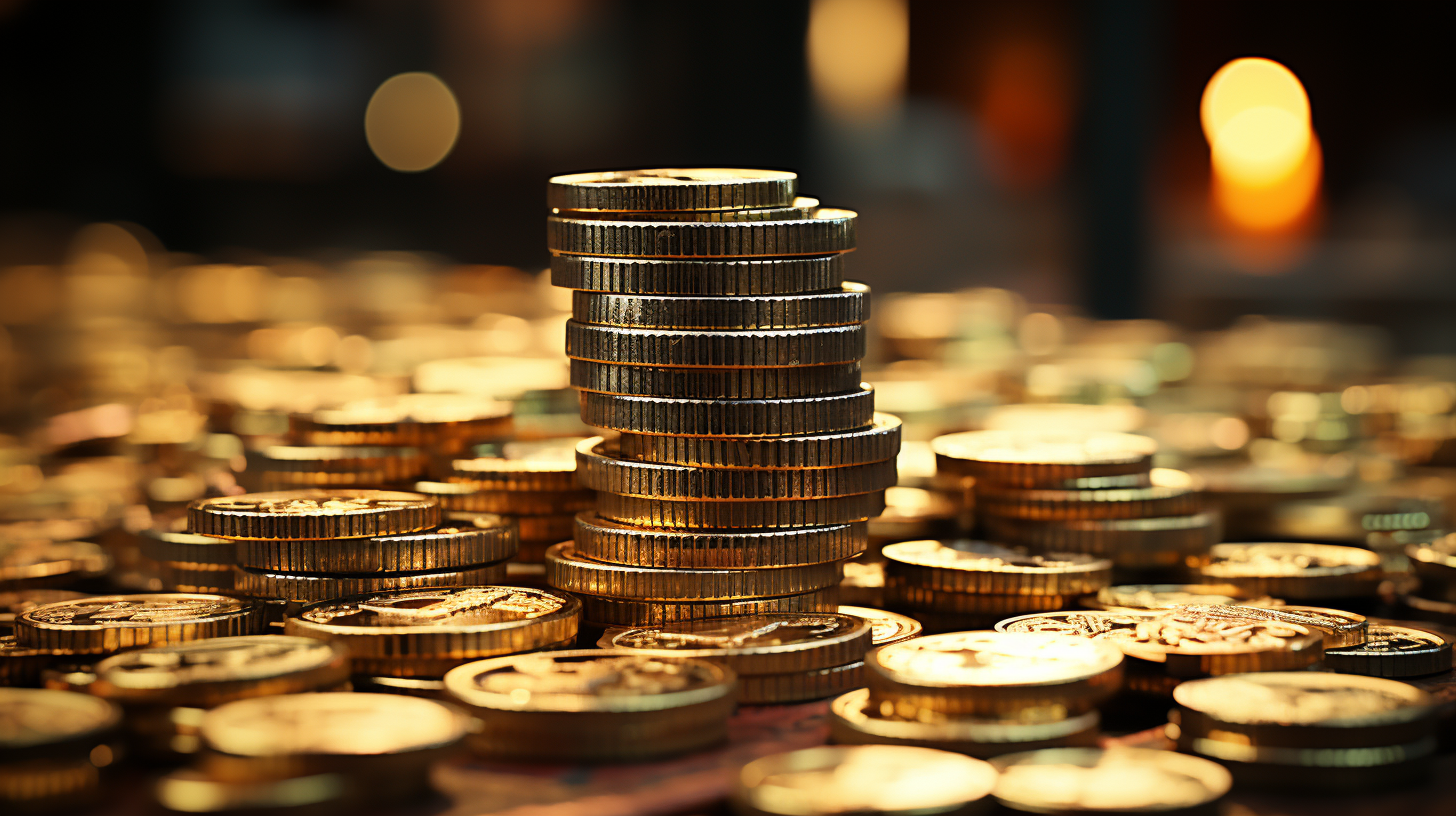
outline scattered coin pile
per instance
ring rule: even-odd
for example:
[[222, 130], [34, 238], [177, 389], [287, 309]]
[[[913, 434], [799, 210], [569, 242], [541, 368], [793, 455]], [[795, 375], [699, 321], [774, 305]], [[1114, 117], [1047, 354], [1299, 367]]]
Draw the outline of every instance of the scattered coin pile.
[[579, 515], [574, 539], [547, 552], [548, 583], [582, 596], [585, 622], [600, 628], [780, 611], [833, 612], [841, 562], [866, 550], [867, 522], [884, 508], [883, 490], [895, 484], [900, 422], [873, 412], [873, 391], [859, 382], [869, 298], [867, 287], [843, 281], [843, 256], [854, 248], [855, 214], [796, 197], [797, 178], [790, 172], [708, 169], [590, 173], [552, 178], [548, 188], [548, 240], [554, 284], [574, 290], [566, 341], [573, 385], [581, 389], [581, 420], [617, 435], [584, 440], [577, 449], [579, 481], [599, 492], [595, 512]]
[[499, 517], [478, 514], [467, 523], [448, 522], [451, 526], [440, 526], [440, 508], [432, 499], [412, 493], [343, 489], [309, 489], [207, 499], [192, 503], [187, 520], [191, 533], [235, 542], [237, 565], [234, 575], [234, 589], [247, 597], [308, 603], [397, 588], [499, 584], [505, 580], [505, 561], [516, 553], [516, 528]]

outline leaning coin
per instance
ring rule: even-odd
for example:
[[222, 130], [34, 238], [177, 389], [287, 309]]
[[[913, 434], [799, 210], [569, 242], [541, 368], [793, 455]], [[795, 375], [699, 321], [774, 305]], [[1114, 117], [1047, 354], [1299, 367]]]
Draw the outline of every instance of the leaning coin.
[[372, 490], [324, 489], [306, 489], [195, 500], [188, 508], [189, 532], [233, 539], [308, 539], [353, 538], [404, 533], [432, 528], [439, 523], [439, 506], [433, 501], [414, 494]]
[[1180, 607], [1180, 611], [1193, 611], [1209, 617], [1228, 616], [1232, 617], [1294, 624], [1322, 633], [1325, 650], [1359, 644], [1365, 640], [1368, 627], [1366, 616], [1341, 610], [1304, 606], [1259, 607], [1247, 605], [1217, 605], [1209, 608]]
[[96, 679], [86, 688], [90, 694], [124, 704], [156, 704], [209, 708], [235, 699], [329, 689], [349, 679], [349, 656], [342, 647], [305, 638], [263, 635], [214, 638], [188, 643], [130, 651], [102, 660], [94, 669]]
[[830, 613], [765, 613], [751, 616], [668, 623], [607, 633], [597, 644], [603, 649], [628, 649], [665, 658], [690, 657], [719, 662], [741, 675], [799, 672], [830, 668], [862, 660], [871, 643], [871, 628], [867, 622], [845, 615]]
[[1100, 716], [1096, 710], [1062, 719], [1037, 722], [941, 715], [926, 711], [918, 712], [915, 717], [901, 717], [885, 712], [871, 701], [871, 692], [866, 688], [841, 695], [832, 702], [830, 712], [830, 733], [832, 741], [842, 744], [876, 744], [909, 745], [952, 751], [983, 759], [1014, 752], [1056, 747], [1094, 746], [1099, 732]]
[[821, 746], [765, 756], [746, 765], [739, 772], [732, 796], [736, 811], [745, 816], [830, 816], [834, 814], [882, 814], [886, 816], [922, 816], [966, 813], [986, 799], [996, 784], [996, 770], [982, 760], [935, 749], [898, 745]]
[[1108, 748], [1054, 748], [996, 757], [991, 763], [1001, 771], [995, 790], [996, 801], [1013, 810], [1037, 813], [1122, 814], [1128, 813], [1197, 814], [1212, 813], [1211, 807], [1231, 789], [1234, 780], [1228, 771], [1213, 761], [1168, 751], [1142, 748], [1116, 747]]
[[1407, 627], [1376, 624], [1369, 627], [1363, 643], [1326, 650], [1324, 657], [1324, 667], [1337, 672], [1382, 677], [1411, 677], [1435, 674], [1449, 670], [1452, 666], [1451, 643], [1447, 638], [1433, 632]]
[[210, 594], [160, 593], [155, 594], [94, 596], [40, 606], [21, 613], [16, 620], [16, 634], [21, 645], [69, 654], [105, 654], [138, 647], [167, 645], [210, 638], [258, 633], [263, 625], [263, 606], [255, 601]]
[[1077, 554], [1055, 553], [1032, 555], [980, 541], [924, 541], [896, 542], [883, 548], [887, 578], [898, 579], [906, 584], [938, 591], [1002, 595], [1079, 595], [1095, 592], [1111, 583], [1111, 560]]

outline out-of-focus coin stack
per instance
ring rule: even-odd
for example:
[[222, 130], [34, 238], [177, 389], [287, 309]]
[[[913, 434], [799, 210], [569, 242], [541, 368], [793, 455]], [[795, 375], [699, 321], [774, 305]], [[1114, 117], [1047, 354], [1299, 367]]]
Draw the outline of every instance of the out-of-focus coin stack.
[[995, 757], [990, 763], [1000, 771], [993, 796], [1006, 810], [1045, 814], [1121, 814], [1155, 812], [1169, 816], [1204, 816], [1221, 812], [1220, 801], [1235, 783], [1229, 772], [1210, 760], [1169, 751], [1119, 746], [1104, 748], [1051, 748]]
[[1122, 683], [1124, 654], [1109, 644], [1060, 635], [1040, 633], [1022, 634], [980, 631], [924, 636], [875, 649], [866, 659], [868, 689], [855, 690], [834, 700], [831, 707], [831, 737], [839, 743], [881, 743], [932, 747], [982, 758], [1038, 748], [1094, 744], [1100, 725], [1098, 707], [1112, 698]]
[[1204, 583], [1232, 585], [1250, 594], [1270, 596], [1293, 602], [1337, 603], [1343, 606], [1364, 607], [1375, 600], [1380, 583], [1385, 577], [1380, 556], [1371, 550], [1347, 546], [1301, 543], [1223, 543], [1210, 548], [1210, 561], [1198, 569]]
[[76, 813], [93, 807], [99, 795], [102, 770], [121, 758], [119, 734], [122, 710], [109, 702], [83, 694], [59, 690], [0, 688], [0, 807], [7, 813]]
[[709, 169], [587, 173], [550, 180], [548, 239], [554, 284], [575, 290], [566, 339], [573, 384], [581, 389], [581, 420], [619, 435], [582, 442], [577, 451], [580, 483], [599, 492], [595, 512], [580, 514], [574, 540], [548, 552], [548, 582], [582, 596], [585, 622], [602, 628], [777, 611], [833, 612], [841, 562], [866, 550], [866, 520], [882, 512], [884, 490], [895, 483], [899, 419], [873, 412], [873, 391], [859, 382], [869, 304], [867, 287], [843, 281], [843, 255], [854, 248], [855, 214], [797, 197], [793, 173]]
[[141, 555], [156, 562], [162, 590], [169, 592], [231, 592], [234, 587], [234, 574], [237, 561], [235, 544], [231, 540], [185, 533], [186, 518], [179, 518], [174, 525], [178, 530], [147, 528], [139, 534]]
[[190, 532], [236, 542], [237, 566], [234, 575], [235, 591], [249, 597], [297, 603], [308, 603], [391, 589], [498, 584], [505, 580], [505, 561], [516, 553], [516, 529], [504, 519], [481, 514], [468, 522], [440, 526], [440, 507], [430, 498], [411, 493], [342, 489], [313, 489], [243, 495], [201, 500], [189, 507]]
[[1428, 693], [1406, 683], [1388, 679], [1313, 672], [1272, 672], [1189, 681], [1173, 691], [1178, 705], [1170, 731], [1181, 750], [1218, 761], [1229, 769], [1238, 783], [1284, 790], [1330, 791], [1375, 789], [1406, 784], [1430, 774], [1432, 757], [1437, 751], [1435, 701]]
[[1218, 515], [1201, 511], [1201, 479], [1182, 471], [1151, 467], [1157, 444], [1148, 437], [1112, 432], [1045, 432], [977, 431], [940, 436], [932, 442], [940, 472], [972, 480], [977, 519], [987, 539], [1040, 552], [1078, 553], [1110, 559], [1120, 579], [1134, 580], [1177, 576], [1206, 562], [1209, 549], [1221, 539]]
[[1401, 606], [1414, 612], [1412, 616], [1456, 626], [1456, 534], [1445, 534], [1424, 543], [1413, 543], [1406, 546], [1404, 552], [1416, 581], [1414, 586], [1399, 598]]
[[1059, 610], [1072, 605], [1077, 597], [1094, 593], [1110, 584], [1113, 565], [1109, 559], [1076, 553], [1025, 554], [1002, 546], [976, 541], [924, 541], [894, 543], [884, 548], [886, 605], [920, 620], [929, 631], [938, 632], [988, 628], [1001, 619], [1031, 612]]

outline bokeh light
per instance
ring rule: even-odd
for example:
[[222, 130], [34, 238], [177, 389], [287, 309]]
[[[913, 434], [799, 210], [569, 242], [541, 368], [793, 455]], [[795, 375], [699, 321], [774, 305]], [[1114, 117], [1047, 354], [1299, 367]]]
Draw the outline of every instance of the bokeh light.
[[389, 168], [402, 172], [417, 172], [427, 170], [439, 164], [452, 151], [460, 132], [460, 110], [456, 98], [448, 86], [434, 74], [416, 72], [396, 75], [382, 83], [371, 98], [365, 113], [365, 132], [370, 147], [376, 157]]
[[892, 111], [903, 95], [909, 52], [909, 25], [907, 3], [903, 0], [814, 0], [811, 7], [806, 47], [810, 78], [818, 101], [831, 114], [851, 120], [877, 120]]

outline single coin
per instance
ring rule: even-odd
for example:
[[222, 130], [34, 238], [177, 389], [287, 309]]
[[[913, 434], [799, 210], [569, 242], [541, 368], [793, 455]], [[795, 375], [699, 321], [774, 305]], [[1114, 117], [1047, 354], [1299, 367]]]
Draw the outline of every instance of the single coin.
[[555, 176], [548, 181], [547, 203], [552, 210], [619, 211], [709, 211], [782, 207], [790, 205], [797, 193], [797, 175], [793, 172], [731, 168], [667, 168], [589, 172]]
[[624, 600], [581, 595], [583, 621], [599, 627], [640, 627], [685, 621], [780, 612], [834, 612], [838, 605], [838, 592], [832, 588], [798, 595], [720, 602], [676, 603]]
[[907, 584], [937, 591], [1002, 595], [1077, 595], [1095, 592], [1110, 584], [1112, 565], [1110, 560], [1079, 554], [1057, 553], [1034, 555], [979, 541], [941, 541], [923, 540], [895, 543], [883, 548], [887, 576], [901, 579]]
[[649, 295], [722, 296], [786, 295], [834, 291], [843, 284], [844, 255], [835, 254], [818, 257], [747, 259], [677, 260], [627, 259], [554, 254], [551, 259], [552, 285], [577, 290]]
[[1441, 673], [1452, 667], [1451, 642], [1441, 635], [1423, 630], [1406, 627], [1377, 624], [1369, 627], [1363, 643], [1325, 650], [1324, 667], [1337, 672], [1382, 677], [1412, 677]]
[[590, 325], [567, 321], [566, 350], [570, 358], [622, 365], [665, 366], [691, 368], [764, 368], [853, 363], [861, 361], [866, 354], [864, 324], [816, 328], [762, 331], [684, 330], [626, 328]]
[[1435, 701], [1428, 693], [1406, 683], [1388, 679], [1321, 672], [1268, 672], [1189, 681], [1179, 685], [1172, 694], [1179, 707], [1179, 746], [1204, 753], [1198, 742], [1209, 739], [1266, 747], [1311, 748], [1370, 748], [1403, 744], [1431, 738], [1435, 729]]
[[17, 638], [22, 645], [67, 654], [103, 654], [137, 647], [167, 645], [215, 637], [254, 634], [263, 627], [263, 607], [255, 601], [211, 594], [160, 593], [153, 594], [92, 596], [35, 607], [20, 614], [15, 623]]
[[739, 222], [605, 221], [549, 216], [547, 220], [547, 248], [555, 254], [635, 258], [708, 258], [817, 256], [852, 251], [856, 244], [856, 213], [849, 210], [822, 207], [813, 210], [809, 217], [769, 221]]
[[[1060, 610], [1072, 605], [1072, 597], [1063, 595], [1001, 594], [941, 590], [909, 584], [895, 575], [887, 580], [884, 592], [885, 605], [918, 617], [923, 611], [986, 620], [988, 624], [1010, 616], [1026, 614], [1032, 612]], [[981, 626], [963, 626], [958, 629], [985, 628]]]
[[943, 473], [976, 477], [979, 483], [1026, 489], [1061, 489], [1070, 480], [1094, 477], [1108, 477], [1149, 472], [1157, 444], [1150, 438], [1131, 434], [1098, 432], [1044, 432], [974, 431], [941, 436], [932, 441], [938, 468]]
[[793, 673], [832, 668], [862, 660], [871, 643], [871, 626], [862, 619], [834, 613], [765, 613], [751, 616], [670, 623], [647, 627], [637, 627], [605, 634], [597, 645], [605, 649], [628, 649], [665, 658], [688, 657], [719, 662], [740, 675]]
[[984, 759], [1009, 753], [1055, 747], [1094, 746], [1099, 732], [1100, 716], [1096, 710], [1062, 719], [1036, 722], [940, 715], [930, 711], [921, 711], [909, 718], [896, 716], [891, 707], [873, 704], [869, 688], [845, 693], [833, 701], [830, 710], [830, 736], [835, 743], [907, 745], [941, 749]]
[[0, 589], [11, 590], [38, 588], [77, 581], [102, 575], [110, 569], [111, 559], [99, 545], [84, 541], [51, 541], [43, 539], [0, 541]]
[[1209, 760], [1164, 750], [1120, 747], [1106, 748], [1055, 748], [996, 757], [991, 763], [1001, 771], [993, 794], [1000, 804], [1014, 810], [1038, 813], [1145, 813], [1176, 814], [1207, 813], [1232, 788], [1233, 780], [1228, 770]]
[[1089, 639], [1043, 633], [1027, 634], [981, 631], [926, 636], [875, 649], [866, 659], [868, 679], [873, 701], [900, 716], [913, 718], [921, 708], [944, 714], [999, 717], [1024, 721], [1056, 719], [1089, 711], [1112, 696], [1121, 684], [1123, 655], [1116, 647]]
[[480, 730], [470, 741], [475, 751], [489, 757], [566, 762], [624, 761], [665, 756], [697, 750], [727, 740], [727, 720], [734, 707], [734, 673], [713, 662], [690, 659], [669, 660], [617, 650], [581, 650], [537, 653], [469, 663], [450, 671], [445, 677], [446, 691], [479, 718]]
[[575, 546], [580, 555], [599, 562], [669, 569], [750, 569], [770, 567], [786, 567], [844, 561], [863, 553], [866, 547], [866, 527], [864, 522], [849, 522], [820, 527], [802, 527], [797, 529], [697, 531], [639, 527], [607, 520], [590, 511], [575, 516]]
[[294, 487], [350, 487], [391, 484], [415, 480], [424, 475], [429, 463], [428, 454], [416, 448], [400, 447], [280, 446], [269, 447], [248, 453], [248, 470], [262, 473], [260, 478], [267, 489], [284, 490]]
[[681, 501], [599, 493], [596, 510], [599, 517], [612, 521], [646, 527], [720, 531], [744, 528], [799, 528], [832, 526], [864, 521], [880, 514], [884, 506], [883, 492], [818, 499], [745, 501]]
[[467, 484], [481, 490], [515, 492], [567, 492], [581, 489], [576, 477], [576, 447], [583, 437], [569, 437], [531, 442], [515, 442], [502, 446], [502, 456], [452, 460], [449, 481]]
[[1034, 489], [1006, 488], [977, 482], [975, 489], [976, 508], [979, 513], [1031, 520], [1095, 519], [1120, 519], [1197, 514], [1202, 508], [1199, 496], [1202, 486], [1198, 479], [1187, 472], [1156, 467], [1150, 473], [1150, 486], [1112, 489]]
[[573, 293], [573, 319], [580, 324], [650, 329], [754, 331], [810, 328], [828, 326], [858, 325], [869, 318], [869, 288], [862, 283], [846, 282], [836, 291], [809, 294], [724, 297], [696, 297], [622, 294], [578, 291]]
[[1299, 625], [1252, 618], [1203, 614], [1218, 607], [1186, 607], [1178, 610], [1159, 612], [1046, 612], [1012, 618], [996, 623], [996, 631], [1071, 634], [1107, 642], [1132, 657], [1161, 664], [1165, 673], [1176, 678], [1305, 668], [1319, 661], [1322, 655], [1322, 633]]
[[750, 222], [810, 218], [821, 203], [815, 198], [799, 196], [794, 198], [789, 206], [748, 209], [719, 210], [633, 211], [577, 210], [553, 209], [551, 215], [602, 221], [699, 222]]
[[576, 553], [574, 542], [566, 541], [552, 547], [546, 551], [546, 577], [549, 584], [565, 591], [609, 598], [677, 603], [691, 602], [730, 601], [801, 594], [837, 586], [842, 574], [838, 562], [789, 567], [730, 570], [697, 569], [687, 570], [629, 566], [592, 561]]
[[308, 808], [325, 808], [342, 807], [349, 799], [349, 778], [342, 774], [329, 773], [254, 782], [227, 782], [216, 780], [197, 770], [186, 768], [168, 772], [157, 780], [154, 792], [157, 802], [169, 812], [194, 814], [203, 813], [233, 814], [238, 813], [287, 813], [310, 812]]
[[349, 679], [349, 654], [340, 646], [306, 638], [260, 635], [218, 638], [122, 653], [98, 662], [94, 670], [96, 678], [87, 688], [89, 693], [120, 703], [212, 707], [235, 699], [328, 689]]
[[805, 671], [749, 675], [739, 674], [737, 696], [740, 705], [781, 705], [835, 697], [865, 685], [863, 660], [848, 664]]
[[1134, 433], [1147, 423], [1148, 411], [1137, 406], [1124, 404], [1014, 403], [994, 407], [982, 418], [982, 427], [988, 430], [1028, 433], [1042, 433], [1054, 428], [1059, 432], [1105, 432]]
[[923, 628], [920, 622], [907, 616], [884, 610], [865, 607], [841, 605], [838, 609], [839, 614], [857, 617], [867, 621], [871, 627], [871, 646], [881, 646], [901, 642], [919, 636]]
[[509, 434], [512, 424], [512, 406], [509, 402], [497, 401], [464, 394], [428, 393], [408, 394], [351, 401], [335, 409], [321, 409], [306, 415], [292, 415], [291, 420], [292, 434], [305, 444], [323, 446], [397, 446], [456, 452], [471, 442]]
[[438, 526], [440, 509], [434, 501], [414, 494], [371, 490], [314, 489], [251, 494], [194, 501], [188, 508], [189, 532], [233, 539], [304, 539], [357, 538], [413, 532]]
[[1089, 608], [1113, 611], [1135, 610], [1140, 611], [1173, 609], [1178, 607], [1194, 605], [1280, 607], [1284, 603], [1278, 599], [1253, 597], [1233, 585], [1199, 584], [1140, 584], [1103, 587], [1094, 598], [1084, 599], [1083, 604]]
[[575, 639], [582, 605], [574, 597], [548, 590], [508, 586], [485, 586], [395, 590], [312, 604], [285, 619], [286, 633], [331, 641], [348, 649], [357, 673], [440, 676], [444, 671], [466, 661], [539, 649]]
[[795, 398], [849, 392], [858, 388], [863, 378], [859, 362], [823, 365], [769, 368], [682, 368], [610, 364], [578, 359], [570, 359], [571, 385], [583, 390], [615, 394], [669, 398], [702, 399], [770, 399]]
[[1366, 616], [1341, 610], [1304, 606], [1281, 605], [1277, 607], [1261, 607], [1249, 605], [1221, 605], [1210, 608], [1198, 609], [1189, 606], [1180, 607], [1180, 611], [1189, 611], [1208, 616], [1225, 616], [1295, 624], [1323, 634], [1323, 645], [1326, 650], [1359, 644], [1365, 640], [1368, 627]]
[[234, 588], [233, 565], [223, 564], [180, 562], [158, 562], [156, 569], [156, 578], [160, 581], [163, 591], [172, 592], [211, 594], [230, 594]]
[[987, 537], [994, 541], [1023, 546], [1039, 551], [1073, 552], [1111, 558], [1117, 566], [1133, 569], [1179, 567], [1205, 560], [1210, 549], [1221, 540], [1222, 527], [1218, 513], [1204, 512], [1190, 515], [1146, 518], [1111, 519], [1063, 519], [1043, 521], [988, 515], [981, 517]]
[[874, 421], [874, 391], [869, 385], [862, 385], [851, 393], [792, 399], [755, 400], [698, 400], [657, 398], [583, 392], [581, 396], [581, 419], [590, 426], [634, 433], [692, 436], [794, 436], [828, 434], [865, 428]]
[[0, 764], [7, 764], [39, 756], [73, 751], [83, 757], [96, 746], [105, 744], [122, 720], [122, 710], [117, 706], [100, 698], [74, 692], [39, 689], [0, 688]]
[[623, 432], [616, 441], [616, 449], [623, 458], [642, 462], [719, 469], [804, 469], [833, 468], [894, 460], [900, 448], [901, 421], [890, 414], [875, 413], [870, 427], [846, 432], [805, 436], [735, 439], [708, 437], [645, 435]]
[[226, 566], [236, 563], [236, 543], [232, 540], [181, 532], [150, 528], [140, 532], [139, 539], [141, 555], [156, 561]]
[[1210, 552], [1212, 561], [1199, 569], [1204, 582], [1236, 585], [1247, 591], [1292, 600], [1308, 600], [1373, 596], [1384, 575], [1379, 555], [1371, 551], [1347, 546], [1299, 543], [1227, 543], [1214, 546]]
[[1442, 538], [1429, 545], [1417, 544], [1408, 545], [1404, 550], [1412, 572], [1421, 580], [1422, 592], [1436, 600], [1451, 602], [1456, 601], [1456, 555], [1452, 554], [1453, 546], [1448, 539]]
[[675, 500], [731, 501], [825, 498], [875, 492], [894, 485], [897, 477], [895, 459], [822, 468], [756, 469], [720, 469], [637, 461], [622, 455], [616, 441], [595, 437], [583, 441], [577, 448], [577, 475], [582, 485], [595, 490], [624, 495]]
[[584, 489], [556, 491], [481, 489], [470, 483], [456, 482], [418, 482], [413, 485], [413, 490], [438, 503], [446, 513], [479, 513], [518, 517], [525, 516], [567, 515], [594, 508], [596, 496], [595, 491]]
[[52, 589], [21, 589], [19, 590], [0, 591], [0, 634], [9, 633], [18, 614], [37, 606], [63, 601], [73, 600], [86, 597], [85, 593]]
[[997, 782], [996, 770], [982, 760], [929, 748], [894, 745], [859, 745], [810, 748], [767, 756], [746, 764], [739, 773], [732, 796], [737, 811], [748, 816], [828, 816], [840, 814], [880, 814], [900, 816], [930, 816], [934, 814], [965, 814], [988, 797]]
[[503, 583], [506, 575], [505, 561], [490, 564], [430, 571], [391, 573], [384, 572], [351, 574], [303, 574], [235, 567], [234, 582], [237, 591], [249, 597], [310, 603], [391, 590], [462, 586], [481, 586]]
[[519, 546], [517, 530], [507, 518], [489, 514], [474, 514], [465, 522], [447, 520], [443, 526], [429, 531], [355, 539], [291, 540], [244, 540], [236, 543], [237, 563], [245, 567], [284, 572], [335, 573], [404, 572], [460, 568], [506, 560], [516, 554]]

